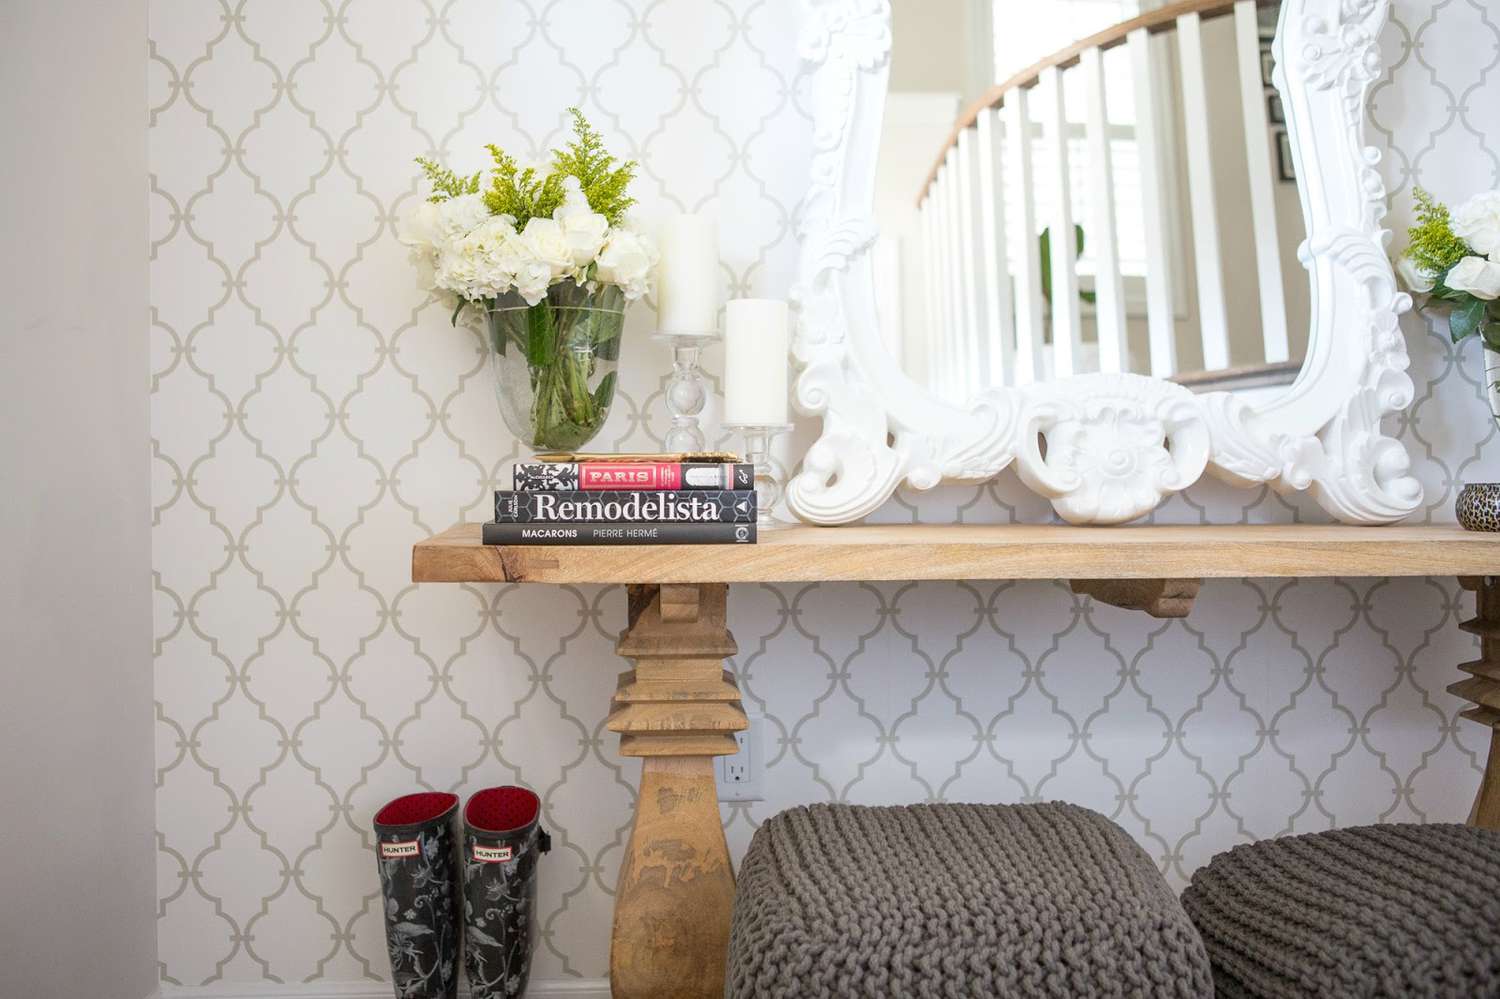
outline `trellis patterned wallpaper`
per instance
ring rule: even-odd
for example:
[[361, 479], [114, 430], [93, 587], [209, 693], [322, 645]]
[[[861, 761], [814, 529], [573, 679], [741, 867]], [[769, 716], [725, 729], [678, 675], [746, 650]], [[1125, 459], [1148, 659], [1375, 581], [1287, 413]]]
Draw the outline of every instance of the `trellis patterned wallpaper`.
[[[785, 295], [796, 263], [793, 227], [810, 138], [789, 0], [152, 0], [150, 36], [155, 608], [161, 974], [165, 983], [359, 981], [387, 974], [368, 824], [381, 801], [419, 786], [460, 791], [517, 780], [540, 791], [557, 847], [542, 869], [540, 980], [605, 974], [612, 890], [630, 818], [637, 764], [622, 761], [601, 722], [619, 664], [610, 649], [625, 612], [619, 589], [410, 585], [409, 544], [462, 518], [481, 519], [489, 492], [519, 451], [501, 426], [476, 341], [419, 292], [391, 221], [416, 195], [411, 156], [435, 151], [467, 167], [487, 140], [536, 157], [561, 137], [563, 107], [576, 103], [642, 165], [643, 215], [702, 208], [721, 218], [725, 293]], [[1453, 580], [1210, 583], [1189, 620], [1165, 623], [1072, 597], [1062, 584], [736, 586], [730, 604], [747, 709], [767, 715], [767, 801], [723, 810], [736, 854], [762, 818], [793, 802], [1070, 799], [1098, 808], [1128, 827], [1178, 885], [1215, 852], [1250, 838], [1370, 821], [1461, 819], [1475, 789], [1482, 736], [1443, 689], [1473, 647], [1454, 627], [1468, 604]], [[1373, 96], [1373, 137], [1385, 149], [1394, 229], [1404, 229], [1414, 181], [1454, 200], [1500, 179], [1500, 18], [1487, 0], [1399, 1], [1383, 42], [1393, 70]], [[1448, 520], [1458, 481], [1500, 478], [1474, 344], [1455, 350], [1437, 327], [1414, 315], [1405, 322], [1418, 392], [1403, 433], [1428, 492], [1427, 519]], [[622, 394], [600, 446], [648, 449], [661, 434], [665, 351], [649, 342], [650, 309], [632, 317]], [[1046, 520], [1047, 509], [1008, 479], [898, 498], [878, 519]], [[1316, 515], [1271, 495], [1204, 484], [1160, 509], [1159, 521], [1287, 520]]]

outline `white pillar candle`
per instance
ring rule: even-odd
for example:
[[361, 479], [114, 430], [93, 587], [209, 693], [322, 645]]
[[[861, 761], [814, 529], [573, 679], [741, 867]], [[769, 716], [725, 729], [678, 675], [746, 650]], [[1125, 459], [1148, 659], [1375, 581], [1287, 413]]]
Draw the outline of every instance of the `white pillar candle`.
[[713, 334], [717, 329], [719, 262], [717, 234], [714, 221], [701, 215], [678, 215], [668, 220], [662, 231], [657, 275], [658, 331], [667, 334]]
[[761, 299], [734, 299], [727, 304], [725, 330], [724, 423], [728, 425], [778, 425], [788, 423], [788, 372], [789, 320], [788, 305], [784, 300]]

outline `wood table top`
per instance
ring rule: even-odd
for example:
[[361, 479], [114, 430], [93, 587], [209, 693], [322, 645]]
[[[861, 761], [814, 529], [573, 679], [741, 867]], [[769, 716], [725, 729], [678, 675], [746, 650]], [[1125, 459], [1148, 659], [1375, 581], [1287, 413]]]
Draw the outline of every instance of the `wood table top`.
[[1469, 532], [1453, 525], [1362, 527], [1339, 525], [1255, 525], [1079, 527], [1048, 525], [897, 525], [822, 527], [798, 526], [761, 531], [758, 544], [697, 546], [484, 546], [478, 523], [462, 523], [413, 546], [412, 579], [416, 582], [529, 582], [562, 584], [1053, 579], [1120, 579], [1290, 577], [1478, 576], [1500, 574], [1500, 533]]

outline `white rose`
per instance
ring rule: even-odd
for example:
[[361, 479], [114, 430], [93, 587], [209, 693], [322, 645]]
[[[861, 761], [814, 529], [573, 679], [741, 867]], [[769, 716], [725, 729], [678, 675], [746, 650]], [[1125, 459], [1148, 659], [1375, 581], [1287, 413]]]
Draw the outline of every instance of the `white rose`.
[[1397, 264], [1396, 269], [1398, 275], [1409, 290], [1418, 294], [1426, 294], [1434, 289], [1437, 275], [1422, 267], [1413, 259], [1409, 256], [1402, 256]]
[[1493, 301], [1500, 297], [1500, 263], [1495, 263], [1478, 256], [1471, 256], [1463, 259], [1450, 270], [1445, 280], [1445, 284], [1454, 291], [1465, 292], [1480, 300]]
[[553, 218], [561, 228], [571, 250], [573, 268], [580, 269], [587, 267], [593, 261], [600, 251], [608, 232], [608, 222], [603, 215], [592, 211], [575, 178], [569, 177], [564, 203], [554, 211]]
[[425, 291], [434, 287], [440, 245], [445, 245], [446, 241], [442, 238], [438, 206], [428, 201], [420, 201], [407, 210], [397, 224], [396, 233], [398, 241], [409, 248], [409, 258], [416, 270], [418, 288]]
[[509, 281], [513, 282], [516, 274], [520, 272], [529, 259], [529, 253], [508, 216], [494, 220], [490, 225], [489, 239], [486, 245], [489, 260], [496, 269], [505, 273]]
[[1500, 253], [1500, 189], [1476, 195], [1456, 210], [1453, 214], [1451, 223], [1454, 234], [1465, 241], [1477, 254], [1493, 257]]
[[544, 262], [537, 260], [526, 260], [515, 274], [515, 289], [529, 305], [535, 306], [545, 298], [553, 277], [552, 268]]
[[573, 262], [573, 251], [561, 225], [552, 219], [533, 217], [527, 223], [520, 238], [530, 260], [546, 264], [550, 269], [552, 279], [556, 280], [575, 273], [577, 269]]
[[439, 205], [424, 200], [417, 203], [405, 212], [397, 225], [397, 238], [402, 244], [417, 250], [435, 250], [443, 240]]
[[440, 235], [447, 240], [453, 240], [466, 235], [476, 227], [490, 218], [490, 214], [481, 194], [467, 194], [449, 199], [435, 206], [438, 210]]
[[471, 233], [469, 238], [476, 243], [485, 280], [491, 293], [485, 297], [496, 297], [510, 290], [527, 259], [527, 252], [508, 217], [493, 218], [482, 224]]
[[635, 300], [648, 292], [651, 273], [658, 260], [658, 252], [653, 243], [643, 235], [630, 229], [615, 229], [610, 232], [598, 256], [597, 278], [600, 282], [621, 286], [627, 300]]

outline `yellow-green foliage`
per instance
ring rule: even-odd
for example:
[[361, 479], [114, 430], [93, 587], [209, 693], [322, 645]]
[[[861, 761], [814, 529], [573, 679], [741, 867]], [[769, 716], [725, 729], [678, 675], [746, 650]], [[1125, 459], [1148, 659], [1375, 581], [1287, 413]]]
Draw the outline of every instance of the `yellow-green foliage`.
[[634, 176], [636, 162], [628, 161], [617, 167], [615, 158], [605, 149], [602, 138], [591, 126], [579, 109], [570, 107], [576, 138], [563, 150], [554, 152], [554, 170], [566, 176], [576, 177], [592, 210], [604, 216], [612, 228], [623, 221], [625, 213], [636, 201], [627, 195], [627, 189]]
[[435, 161], [417, 156], [416, 161], [422, 169], [432, 188], [428, 200], [433, 203], [441, 203], [451, 198], [478, 192], [482, 173], [478, 172], [468, 177], [460, 177], [450, 169], [442, 167]]
[[1435, 275], [1443, 275], [1454, 265], [1471, 253], [1469, 247], [1452, 232], [1449, 208], [1437, 201], [1425, 190], [1419, 187], [1414, 190], [1417, 223], [1408, 230], [1410, 244], [1407, 253], [1423, 269]]
[[542, 176], [533, 168], [520, 169], [515, 159], [495, 145], [487, 146], [495, 163], [490, 185], [483, 198], [491, 214], [512, 216], [519, 230], [533, 217], [550, 218], [564, 199], [563, 181], [568, 176], [576, 177], [592, 210], [604, 215], [610, 226], [617, 226], [623, 221], [625, 213], [636, 201], [626, 193], [637, 165], [632, 161], [616, 166], [616, 160], [605, 148], [601, 137], [577, 108], [570, 108], [576, 138], [564, 149], [554, 151], [551, 171]]
[[552, 214], [563, 202], [562, 176], [554, 171], [540, 177], [534, 167], [520, 169], [515, 159], [497, 146], [492, 144], [487, 146], [495, 163], [489, 188], [484, 194], [484, 202], [492, 215], [507, 215], [513, 217], [518, 231], [533, 217], [550, 218]]

